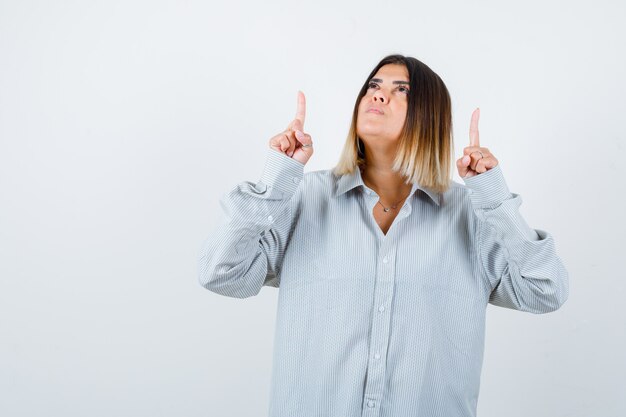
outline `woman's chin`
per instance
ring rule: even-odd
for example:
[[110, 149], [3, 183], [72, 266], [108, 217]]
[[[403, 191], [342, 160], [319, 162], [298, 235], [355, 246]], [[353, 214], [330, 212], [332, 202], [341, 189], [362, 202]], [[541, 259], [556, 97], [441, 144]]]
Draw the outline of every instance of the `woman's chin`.
[[381, 128], [384, 127], [379, 123], [375, 123], [363, 122], [357, 130], [357, 135], [362, 138], [365, 137], [376, 137], [385, 136], [385, 130]]

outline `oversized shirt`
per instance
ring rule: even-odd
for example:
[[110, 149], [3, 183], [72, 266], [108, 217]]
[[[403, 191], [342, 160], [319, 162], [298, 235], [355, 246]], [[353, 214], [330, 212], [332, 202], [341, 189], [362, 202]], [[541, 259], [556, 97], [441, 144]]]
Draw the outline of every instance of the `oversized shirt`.
[[568, 298], [568, 274], [555, 250], [555, 242], [547, 231], [530, 228], [518, 212], [522, 197], [509, 191], [499, 166], [464, 180], [465, 185], [453, 181], [448, 191], [438, 194], [415, 183], [387, 233], [383, 233], [372, 214], [380, 196], [363, 182], [359, 168], [353, 174], [337, 176], [327, 169], [304, 173], [303, 164], [282, 153], [269, 148], [261, 179], [255, 183], [244, 180], [220, 196], [221, 219], [199, 251], [199, 280], [203, 287], [223, 296], [242, 298], [258, 295], [263, 286], [279, 287], [268, 417], [475, 417], [483, 356], [487, 304], [536, 313], [554, 312]]

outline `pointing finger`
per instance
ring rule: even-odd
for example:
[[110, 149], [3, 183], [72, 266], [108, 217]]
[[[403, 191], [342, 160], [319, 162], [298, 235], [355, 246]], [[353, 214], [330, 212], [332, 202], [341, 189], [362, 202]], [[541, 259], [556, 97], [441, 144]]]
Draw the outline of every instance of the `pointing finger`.
[[469, 133], [470, 141], [470, 146], [474, 146], [479, 147], [479, 138], [478, 123], [480, 112], [479, 108], [476, 108], [472, 114]]
[[306, 106], [306, 102], [304, 94], [302, 91], [298, 91], [297, 104], [297, 109], [295, 118], [301, 121], [300, 129], [303, 129], [305, 120]]

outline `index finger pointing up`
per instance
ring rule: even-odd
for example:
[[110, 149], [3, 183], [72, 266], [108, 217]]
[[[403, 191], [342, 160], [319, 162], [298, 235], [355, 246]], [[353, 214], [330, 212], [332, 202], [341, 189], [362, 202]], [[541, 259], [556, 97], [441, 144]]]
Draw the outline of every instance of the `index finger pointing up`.
[[299, 120], [300, 120], [303, 129], [304, 126], [306, 109], [306, 103], [304, 94], [302, 91], [298, 91], [297, 105], [297, 109], [295, 118]]
[[469, 133], [470, 141], [470, 146], [474, 146], [479, 147], [479, 138], [478, 123], [480, 112], [479, 108], [476, 108], [472, 114]]

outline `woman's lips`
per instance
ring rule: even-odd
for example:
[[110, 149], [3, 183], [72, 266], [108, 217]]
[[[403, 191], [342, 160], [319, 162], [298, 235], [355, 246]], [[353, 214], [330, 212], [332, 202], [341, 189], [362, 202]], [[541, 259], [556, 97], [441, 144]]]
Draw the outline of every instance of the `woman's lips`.
[[367, 112], [375, 113], [378, 114], [382, 114], [380, 115], [385, 114], [382, 111], [374, 108], [371, 108], [366, 111]]

